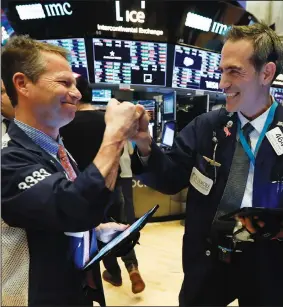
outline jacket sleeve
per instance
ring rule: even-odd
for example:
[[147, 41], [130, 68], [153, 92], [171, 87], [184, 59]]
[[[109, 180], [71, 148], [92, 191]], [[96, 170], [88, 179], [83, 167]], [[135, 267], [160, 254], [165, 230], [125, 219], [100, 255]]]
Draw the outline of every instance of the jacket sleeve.
[[112, 193], [106, 188], [104, 179], [94, 164], [90, 164], [84, 172], [80, 173], [74, 182], [69, 181], [66, 177], [64, 172], [60, 172], [52, 173], [51, 168], [44, 165], [27, 151], [22, 149], [12, 150], [3, 149], [2, 152], [2, 218], [9, 225], [13, 227], [29, 228], [41, 230], [71, 232], [76, 232], [85, 231], [98, 225], [102, 221], [105, 209]]
[[148, 161], [147, 166], [144, 166], [140, 160], [136, 148], [134, 154], [132, 157], [132, 169], [135, 175], [146, 185], [164, 194], [176, 194], [184, 188], [188, 186], [191, 172], [195, 162], [197, 142], [196, 139], [196, 124], [197, 118], [195, 120], [185, 127], [175, 139], [172, 150], [166, 154], [153, 142], [151, 147], [152, 149], [151, 154]]

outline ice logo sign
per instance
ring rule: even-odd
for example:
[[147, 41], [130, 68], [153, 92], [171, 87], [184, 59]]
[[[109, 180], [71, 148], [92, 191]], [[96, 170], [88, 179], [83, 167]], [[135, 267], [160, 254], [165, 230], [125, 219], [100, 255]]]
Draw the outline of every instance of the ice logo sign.
[[[126, 22], [139, 23], [144, 23], [145, 19], [145, 14], [143, 11], [139, 11], [133, 10], [132, 11], [126, 10], [124, 14], [121, 15], [120, 1], [115, 1], [116, 19], [118, 21], [124, 21], [124, 18]], [[145, 1], [141, 1], [141, 9], [144, 10], [145, 8]]]

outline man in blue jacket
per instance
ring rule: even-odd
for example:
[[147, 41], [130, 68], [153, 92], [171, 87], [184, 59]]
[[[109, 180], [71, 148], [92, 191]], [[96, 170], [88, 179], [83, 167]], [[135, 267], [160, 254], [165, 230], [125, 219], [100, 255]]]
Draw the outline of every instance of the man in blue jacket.
[[3, 49], [1, 58], [2, 78], [8, 95], [15, 109], [15, 119], [10, 125], [8, 131], [2, 139], [1, 165], [2, 181], [2, 291], [2, 306], [77, 305], [93, 306], [93, 300], [105, 306], [98, 264], [90, 271], [81, 270], [97, 251], [97, 239], [106, 243], [119, 231], [124, 230], [126, 226], [113, 223], [101, 224], [116, 181], [121, 153], [125, 141], [136, 133], [139, 116], [145, 111], [141, 106], [136, 113], [136, 106], [126, 102], [121, 104], [114, 99], [109, 102], [105, 116], [106, 127], [102, 143], [94, 160], [83, 172], [79, 173], [75, 162], [65, 149], [59, 135], [59, 128], [70, 122], [74, 117], [81, 95], [76, 86], [76, 82], [67, 59], [69, 55], [65, 49], [33, 40], [26, 36], [17, 36], [10, 39]]
[[237, 298], [241, 306], [283, 306], [283, 243], [282, 220], [266, 215], [242, 218], [237, 222], [221, 222], [218, 217], [243, 207], [254, 207], [283, 209], [283, 152], [281, 143], [283, 132], [283, 108], [269, 95], [270, 85], [283, 69], [283, 48], [279, 38], [269, 27], [263, 24], [255, 24], [251, 26], [234, 26], [227, 35], [222, 52], [220, 67], [222, 74], [220, 85], [226, 95], [226, 108], [200, 115], [184, 128], [176, 138], [171, 152], [165, 155], [151, 139], [147, 128], [148, 124], [147, 115], [141, 117], [139, 131], [135, 138], [137, 149], [132, 162], [133, 170], [145, 184], [165, 194], [175, 194], [188, 186], [185, 232], [183, 240], [183, 261], [184, 279], [179, 298], [180, 306], [225, 306]]

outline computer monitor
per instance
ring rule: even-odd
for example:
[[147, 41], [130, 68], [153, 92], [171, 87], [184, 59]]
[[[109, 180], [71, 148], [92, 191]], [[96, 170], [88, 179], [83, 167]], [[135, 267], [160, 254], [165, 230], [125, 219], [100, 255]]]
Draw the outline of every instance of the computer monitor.
[[93, 39], [94, 61], [95, 83], [99, 83], [120, 84], [120, 83], [129, 84], [153, 86], [166, 86], [166, 69], [167, 47], [167, 43], [133, 41], [127, 40], [111, 39], [95, 38]]
[[111, 90], [109, 89], [92, 89], [92, 102], [108, 102], [111, 98]]
[[175, 135], [176, 127], [176, 122], [172, 121], [169, 121], [164, 123], [162, 135], [161, 144], [164, 148], [165, 147], [171, 148], [173, 144]]
[[161, 110], [161, 120], [163, 121], [167, 121], [176, 120], [176, 92], [171, 92], [173, 93], [164, 94], [163, 97], [163, 104]]
[[73, 72], [76, 74], [83, 76], [85, 79], [89, 80], [89, 75], [88, 71], [87, 58], [85, 44], [85, 42], [83, 38], [74, 38], [70, 39], [52, 39], [42, 40], [42, 41], [62, 47], [66, 49], [70, 52], [71, 56], [69, 61]]
[[181, 45], [176, 45], [175, 48], [173, 69], [172, 88], [182, 88], [199, 89], [201, 90], [221, 92], [223, 91], [219, 89], [219, 85], [221, 77], [221, 73], [218, 68], [220, 63], [221, 55], [215, 52], [205, 50]]
[[274, 98], [277, 102], [282, 103], [283, 103], [283, 87], [271, 87], [270, 89], [270, 93]]

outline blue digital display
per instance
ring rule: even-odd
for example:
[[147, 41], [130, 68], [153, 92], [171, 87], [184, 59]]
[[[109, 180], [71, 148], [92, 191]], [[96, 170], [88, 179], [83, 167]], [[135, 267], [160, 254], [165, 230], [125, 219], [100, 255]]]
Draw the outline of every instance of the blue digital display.
[[111, 98], [111, 90], [109, 89], [93, 89], [92, 92], [92, 102], [108, 102]]
[[4, 46], [10, 37], [15, 33], [14, 30], [10, 24], [5, 13], [3, 9], [1, 9], [1, 30], [2, 40], [1, 45]]
[[274, 98], [277, 102], [282, 103], [283, 103], [283, 87], [281, 88], [271, 87], [270, 89], [270, 93]]

